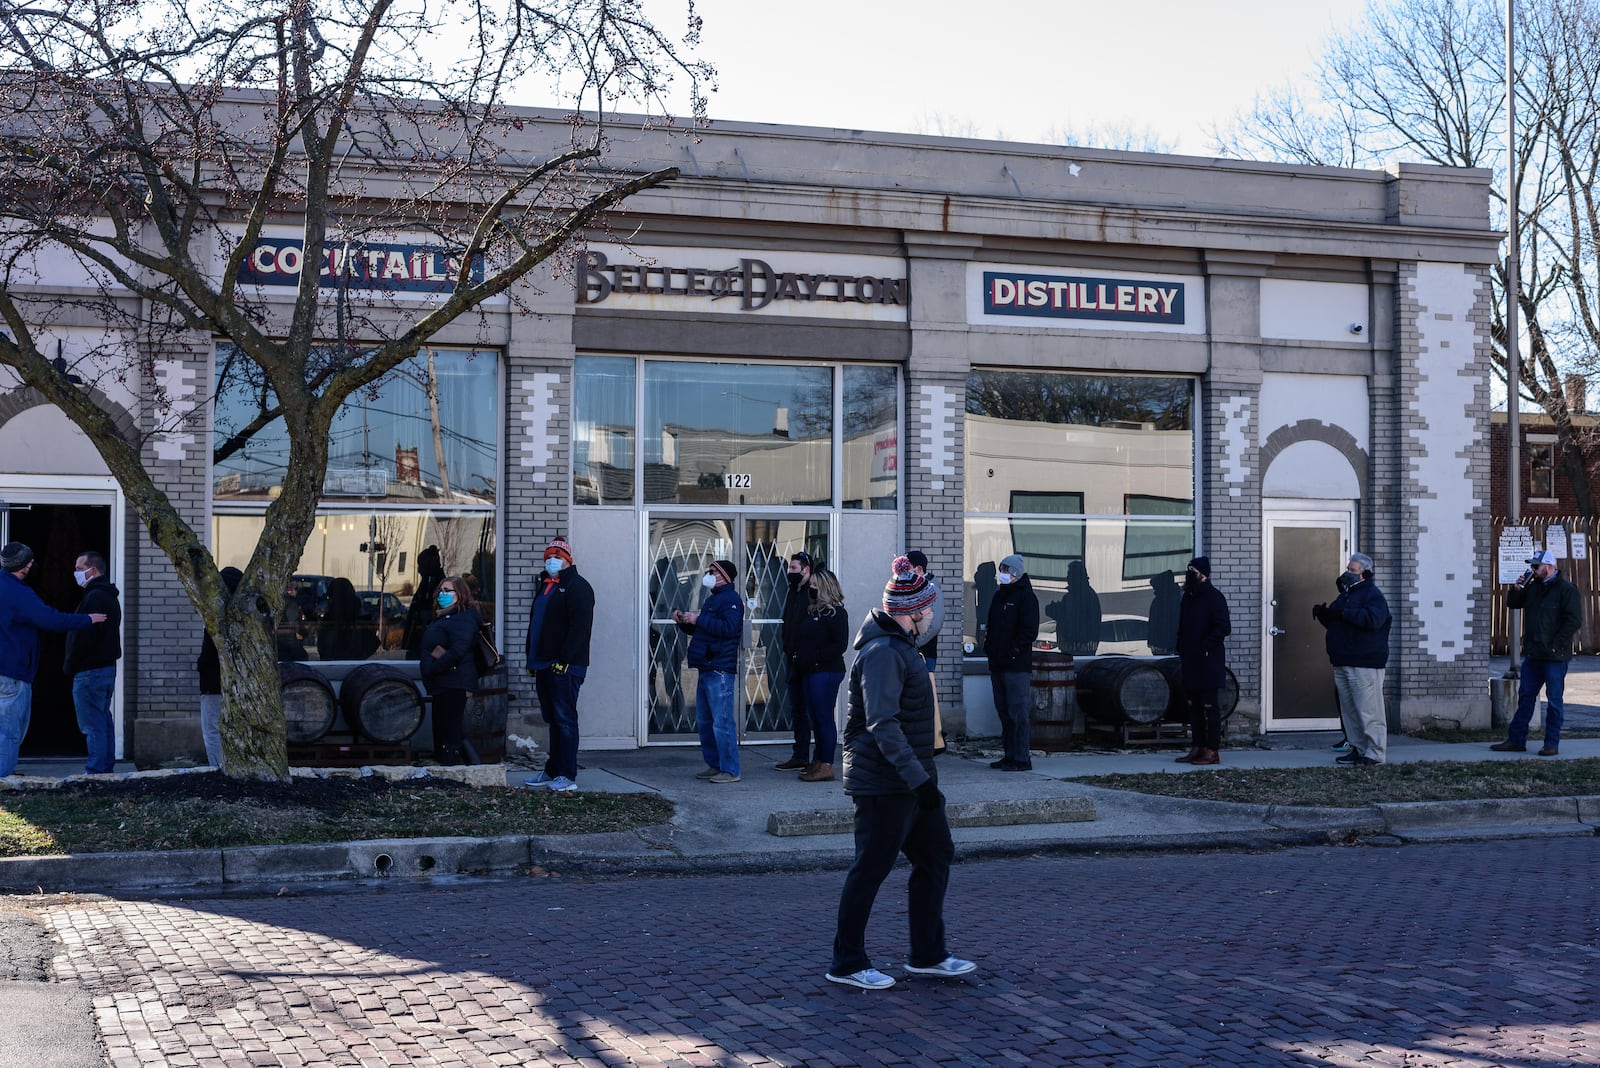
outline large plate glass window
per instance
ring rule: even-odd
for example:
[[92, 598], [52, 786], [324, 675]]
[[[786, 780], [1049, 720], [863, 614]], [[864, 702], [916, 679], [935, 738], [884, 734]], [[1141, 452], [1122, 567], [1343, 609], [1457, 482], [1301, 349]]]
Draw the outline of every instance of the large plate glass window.
[[[496, 495], [499, 466], [500, 387], [496, 353], [463, 349], [427, 349], [372, 387], [351, 397], [335, 418], [330, 435], [330, 459], [315, 527], [286, 590], [286, 605], [277, 626], [280, 659], [338, 661], [415, 658], [418, 625], [432, 608], [422, 603], [441, 574], [466, 575], [485, 619], [495, 620]], [[272, 394], [251, 362], [237, 359], [229, 345], [217, 349], [213, 489], [213, 552], [220, 566], [244, 566], [257, 545], [267, 505], [277, 496], [288, 457], [287, 437]]]
[[1040, 646], [1080, 655], [1161, 655], [1173, 651], [1180, 578], [1195, 545], [1194, 379], [1173, 377], [1100, 375], [979, 369], [969, 374], [965, 421], [966, 481], [964, 638], [982, 655], [983, 631], [1001, 557], [1022, 555], [1041, 608]]

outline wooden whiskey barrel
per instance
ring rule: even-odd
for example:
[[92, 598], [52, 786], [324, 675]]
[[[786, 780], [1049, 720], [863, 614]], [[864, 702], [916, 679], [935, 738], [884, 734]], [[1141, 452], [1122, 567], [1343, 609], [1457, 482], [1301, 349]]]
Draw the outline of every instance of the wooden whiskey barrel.
[[1092, 661], [1079, 663], [1076, 677], [1077, 698], [1087, 717], [1102, 722], [1148, 725], [1159, 722], [1166, 713], [1171, 702], [1171, 691], [1164, 673], [1150, 661], [1124, 657], [1103, 657]]
[[396, 745], [411, 737], [422, 725], [424, 714], [423, 701], [414, 681], [399, 669], [385, 664], [368, 663], [354, 669], [343, 680], [339, 694], [340, 706], [352, 731], [375, 742]]
[[336, 707], [332, 686], [319, 671], [303, 663], [281, 661], [278, 665], [281, 691], [286, 721], [286, 739], [291, 744], [309, 744], [322, 738], [332, 727], [335, 719]]

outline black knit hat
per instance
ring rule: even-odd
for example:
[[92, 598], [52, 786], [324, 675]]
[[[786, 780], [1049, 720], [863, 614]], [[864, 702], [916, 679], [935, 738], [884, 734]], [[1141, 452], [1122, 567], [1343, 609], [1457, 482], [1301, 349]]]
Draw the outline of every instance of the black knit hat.
[[7, 572], [14, 572], [23, 568], [34, 559], [34, 553], [29, 546], [19, 541], [11, 541], [0, 547], [0, 570]]
[[720, 574], [727, 583], [732, 584], [735, 580], [737, 573], [737, 569], [733, 562], [726, 560], [715, 560], [711, 566], [711, 571]]
[[1198, 556], [1191, 560], [1188, 567], [1193, 569], [1208, 578], [1210, 577], [1211, 567], [1208, 557], [1202, 556]]

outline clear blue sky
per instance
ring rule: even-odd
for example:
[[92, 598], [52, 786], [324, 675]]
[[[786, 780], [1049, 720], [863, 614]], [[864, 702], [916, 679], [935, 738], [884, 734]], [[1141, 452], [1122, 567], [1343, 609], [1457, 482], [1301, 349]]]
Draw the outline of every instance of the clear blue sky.
[[[1049, 142], [1058, 131], [1096, 126], [1147, 129], [1181, 153], [1210, 154], [1208, 130], [1249, 106], [1255, 92], [1304, 75], [1331, 31], [1363, 18], [1368, 0], [1147, 0], [1123, 4], [1072, 0], [1016, 0], [990, 5], [944, 0], [767, 4], [739, 0], [697, 0], [705, 24], [702, 54], [719, 68], [720, 91], [711, 99], [712, 118], [904, 132], [942, 133]], [[677, 36], [683, 24], [684, 0], [644, 0], [646, 13], [663, 29]]]

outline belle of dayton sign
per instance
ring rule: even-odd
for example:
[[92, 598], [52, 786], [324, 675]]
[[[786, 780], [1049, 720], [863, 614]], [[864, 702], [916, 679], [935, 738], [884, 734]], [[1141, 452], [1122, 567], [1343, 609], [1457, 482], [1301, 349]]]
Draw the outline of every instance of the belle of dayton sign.
[[601, 305], [669, 311], [748, 313], [757, 312], [787, 316], [903, 319], [910, 294], [903, 261], [898, 258], [791, 252], [753, 254], [729, 250], [694, 248], [590, 245], [577, 263], [576, 302], [580, 305]]

